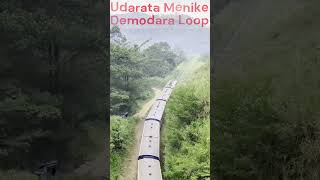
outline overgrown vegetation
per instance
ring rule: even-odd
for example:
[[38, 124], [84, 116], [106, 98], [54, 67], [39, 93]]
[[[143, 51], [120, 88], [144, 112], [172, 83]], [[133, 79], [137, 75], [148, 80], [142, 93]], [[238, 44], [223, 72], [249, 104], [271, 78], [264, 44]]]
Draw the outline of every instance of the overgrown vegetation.
[[95, 147], [95, 141], [103, 142], [103, 136], [95, 140], [91, 139], [88, 130], [105, 119], [105, 94], [106, 88], [105, 57], [101, 50], [106, 45], [103, 22], [104, 6], [103, 2], [98, 0], [82, 1], [59, 0], [50, 2], [41, 0], [32, 1], [2, 0], [0, 4], [0, 76], [0, 168], [4, 171], [11, 169], [27, 171], [34, 171], [38, 163], [50, 160], [59, 160], [59, 172], [70, 172], [86, 161], [92, 152], [91, 148], [102, 150], [103, 146], [99, 148]]
[[[210, 179], [210, 96], [210, 67], [208, 62], [208, 58], [205, 58], [206, 63], [193, 60], [184, 64], [182, 68], [184, 69], [183, 74], [181, 74], [179, 84], [175, 89], [166, 107], [164, 134], [165, 138], [163, 143], [165, 148], [163, 157], [164, 161], [164, 179], [172, 180], [181, 179], [188, 179], [192, 180], [201, 179]], [[188, 70], [191, 64], [193, 68], [197, 67], [197, 63], [201, 66], [193, 72]]]
[[[246, 18], [243, 26], [238, 26], [239, 33], [235, 33], [233, 38], [226, 50], [226, 41], [222, 37], [227, 37], [231, 27], [227, 25], [231, 17], [235, 16], [239, 17], [240, 10], [236, 11], [231, 15], [229, 10], [237, 7], [231, 6], [226, 8], [216, 20], [216, 28], [221, 30], [214, 35], [219, 36], [215, 46], [220, 53], [217, 59], [215, 89], [215, 117], [213, 129], [214, 137], [214, 154], [215, 160], [213, 164], [216, 179], [231, 180], [235, 179], [242, 180], [266, 180], [287, 180], [315, 180], [320, 178], [320, 149], [319, 145], [320, 139], [320, 119], [319, 115], [320, 99], [319, 88], [320, 76], [319, 72], [320, 64], [320, 36], [319, 31], [320, 23], [316, 20], [320, 18], [319, 1], [314, 0], [308, 1], [266, 1], [262, 0], [256, 4], [254, 14]], [[236, 6], [244, 9], [252, 1], [243, 1]]]
[[118, 177], [121, 171], [122, 166], [122, 162], [126, 157], [127, 153], [134, 141], [134, 131], [136, 124], [138, 120], [137, 118], [133, 118], [125, 119], [118, 116], [111, 116], [111, 138], [110, 144], [111, 154], [110, 163], [112, 172], [110, 178], [113, 179], [118, 179]]
[[126, 39], [125, 35], [122, 34], [119, 27], [115, 26], [111, 30], [111, 46], [110, 53], [111, 63], [110, 61], [111, 69], [111, 114], [120, 115], [126, 112], [133, 113], [136, 111], [138, 102], [147, 98], [150, 93], [151, 85], [157, 84], [154, 81], [158, 82], [173, 70], [180, 63], [185, 60], [184, 54], [180, 51], [175, 51], [165, 42], [161, 42], [153, 44], [143, 49], [144, 44], [148, 43], [148, 41], [140, 45], [130, 43]]
[[[111, 46], [110, 50], [111, 66], [111, 93], [110, 97], [111, 105], [111, 119], [111, 173], [111, 179], [118, 179], [124, 165], [123, 161], [127, 156], [133, 142], [135, 141], [134, 136], [134, 129], [138, 120], [132, 117], [136, 113], [139, 104], [150, 97], [152, 92], [150, 91], [152, 86], [160, 86], [164, 83], [164, 78], [176, 68], [179, 64], [185, 60], [183, 52], [174, 50], [165, 42], [154, 43], [147, 47], [143, 48], [144, 44], [148, 43], [148, 41], [140, 45], [132, 44], [126, 40], [125, 35], [121, 33], [120, 28], [114, 25], [111, 30]], [[130, 118], [125, 118], [126, 115]]]

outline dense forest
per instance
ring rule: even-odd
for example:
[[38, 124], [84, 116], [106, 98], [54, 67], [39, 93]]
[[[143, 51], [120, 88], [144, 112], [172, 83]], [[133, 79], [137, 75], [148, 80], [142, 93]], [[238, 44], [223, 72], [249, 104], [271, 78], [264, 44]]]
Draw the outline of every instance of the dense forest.
[[124, 165], [124, 161], [134, 141], [134, 130], [139, 120], [142, 120], [134, 116], [142, 102], [153, 96], [151, 89], [153, 87], [160, 87], [165, 84], [167, 75], [173, 72], [180, 63], [186, 60], [186, 58], [183, 51], [171, 48], [169, 44], [165, 42], [160, 42], [151, 44], [147, 41], [141, 44], [136, 44], [129, 42], [118, 26], [113, 26], [110, 30], [111, 45], [110, 50], [110, 70], [111, 74], [110, 79], [110, 86], [111, 92], [110, 97], [111, 127], [110, 141], [111, 155], [110, 159], [111, 171], [111, 179], [118, 179]]
[[232, 2], [221, 10], [215, 19], [214, 34], [214, 44], [215, 50], [213, 55], [216, 65], [214, 77], [215, 81], [214, 102], [214, 122], [211, 130], [214, 134], [213, 138], [214, 160], [212, 164], [216, 180], [287, 180], [315, 180], [320, 179], [320, 121], [319, 117], [320, 99], [319, 88], [320, 76], [319, 72], [320, 64], [320, 20], [320, 1], [316, 0], [303, 1], [297, 0], [241, 0], [243, 1]]
[[110, 31], [111, 35], [110, 61], [111, 73], [110, 85], [111, 87], [111, 115], [120, 115], [123, 113], [128, 112], [132, 114], [136, 109], [138, 101], [147, 98], [151, 88], [149, 87], [158, 83], [159, 79], [163, 78], [177, 67], [181, 62], [185, 60], [185, 55], [180, 49], [172, 49], [168, 43], [162, 42], [155, 43], [144, 47], [148, 42], [148, 40], [141, 44], [133, 44], [127, 41], [126, 37], [121, 32], [119, 26], [113, 26]]
[[[0, 179], [4, 178], [1, 172], [16, 171], [11, 177], [17, 174], [17, 171], [33, 172], [39, 163], [51, 160], [58, 160], [58, 173], [71, 172], [91, 157], [91, 154], [103, 151], [103, 133], [105, 125], [106, 91], [107, 76], [106, 72], [105, 49], [106, 41], [104, 21], [104, 2], [100, 0], [85, 1], [63, 0], [48, 1], [38, 0], [33, 1], [1, 0], [0, 5], [0, 119]], [[95, 138], [90, 134], [90, 130], [95, 131]], [[105, 164], [100, 167], [105, 170]], [[105, 174], [96, 174], [97, 177]]]

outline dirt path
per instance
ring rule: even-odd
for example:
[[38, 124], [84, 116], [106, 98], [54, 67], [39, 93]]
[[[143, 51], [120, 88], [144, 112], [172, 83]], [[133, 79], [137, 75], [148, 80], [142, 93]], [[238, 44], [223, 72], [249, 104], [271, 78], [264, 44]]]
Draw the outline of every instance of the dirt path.
[[[147, 102], [141, 107], [140, 111], [135, 114], [134, 116], [141, 118], [137, 125], [135, 131], [135, 143], [129, 155], [128, 156], [127, 163], [125, 163], [125, 167], [123, 167], [123, 172], [121, 176], [120, 175], [119, 180], [136, 180], [137, 172], [137, 160], [139, 149], [140, 143], [140, 139], [142, 134], [143, 126], [143, 119], [147, 114], [153, 103], [158, 95], [160, 95], [161, 91], [161, 90], [154, 88], [152, 88], [154, 93], [155, 94], [153, 98]], [[106, 160], [105, 156], [105, 152], [102, 152], [97, 155], [97, 158], [91, 161], [89, 161], [82, 165], [77, 169], [76, 169], [72, 175], [85, 176], [95, 176], [99, 177], [104, 175], [105, 173], [105, 168], [104, 170]]]
[[154, 97], [143, 105], [140, 110], [140, 111], [135, 114], [134, 116], [141, 118], [137, 125], [135, 131], [135, 142], [132, 149], [131, 150], [127, 160], [126, 159], [125, 167], [123, 167], [123, 170], [119, 178], [119, 180], [136, 180], [137, 174], [137, 159], [139, 151], [140, 145], [140, 139], [142, 134], [144, 121], [143, 120], [146, 115], [153, 104], [157, 96], [159, 96], [161, 92], [161, 90], [154, 88], [152, 88], [154, 92]]

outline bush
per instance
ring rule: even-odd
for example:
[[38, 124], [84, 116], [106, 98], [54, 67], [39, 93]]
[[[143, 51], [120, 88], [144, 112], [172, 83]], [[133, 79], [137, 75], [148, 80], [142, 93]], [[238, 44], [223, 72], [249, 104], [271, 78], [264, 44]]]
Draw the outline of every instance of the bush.
[[128, 152], [128, 151], [132, 145], [134, 140], [134, 132], [136, 123], [138, 119], [136, 118], [131, 118], [125, 119], [118, 116], [111, 116], [111, 132], [110, 143], [111, 155], [112, 155], [110, 159], [111, 171], [111, 179], [117, 179], [121, 171], [121, 167], [123, 167], [122, 163], [124, 158]]
[[193, 73], [193, 78], [183, 82], [179, 82], [180, 84], [174, 91], [168, 103], [165, 118], [165, 139], [163, 144], [165, 144], [164, 157], [164, 178], [169, 180], [172, 179], [189, 179], [193, 180], [200, 179], [210, 179], [210, 120], [209, 116], [210, 104], [210, 93], [209, 68], [208, 64], [205, 64], [197, 71]]

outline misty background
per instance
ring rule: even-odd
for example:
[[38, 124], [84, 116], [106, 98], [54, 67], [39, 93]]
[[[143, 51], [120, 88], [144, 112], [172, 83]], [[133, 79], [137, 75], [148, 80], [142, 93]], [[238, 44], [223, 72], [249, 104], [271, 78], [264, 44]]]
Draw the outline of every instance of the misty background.
[[[118, 24], [123, 34], [127, 37], [128, 41], [136, 44], [140, 44], [148, 40], [150, 41], [141, 48], [145, 48], [154, 43], [159, 42], [167, 42], [172, 48], [183, 50], [187, 56], [204, 55], [210, 54], [210, 27], [204, 27], [193, 25], [177, 25], [179, 24], [171, 25], [134, 25], [130, 24], [120, 25]], [[151, 15], [144, 13], [128, 13], [124, 14], [113, 14], [121, 18], [149, 18]], [[178, 18], [178, 14], [170, 15], [157, 15], [154, 17], [169, 18]], [[183, 18], [187, 18], [191, 16], [183, 15], [182, 14]]]

